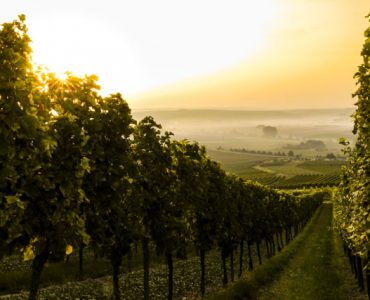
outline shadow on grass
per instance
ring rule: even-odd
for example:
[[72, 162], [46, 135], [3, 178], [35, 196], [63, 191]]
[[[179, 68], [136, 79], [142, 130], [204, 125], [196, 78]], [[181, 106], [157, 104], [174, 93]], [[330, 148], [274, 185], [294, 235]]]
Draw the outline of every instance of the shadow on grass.
[[314, 225], [323, 210], [323, 206], [320, 206], [302, 232], [298, 234], [296, 238], [278, 254], [267, 261], [255, 271], [248, 273], [226, 289], [208, 297], [205, 299], [212, 300], [220, 300], [231, 299], [235, 300], [242, 299], [256, 299], [260, 288], [274, 281], [285, 268], [288, 263], [303, 244], [307, 236], [309, 236], [314, 229]]
[[[77, 254], [71, 258], [69, 262], [65, 262], [47, 263], [41, 275], [41, 287], [46, 287], [57, 284], [63, 284], [69, 282], [81, 280], [79, 273], [79, 264]], [[31, 274], [31, 267], [18, 270], [10, 271], [0, 271], [0, 295], [12, 294], [27, 290], [29, 289]], [[87, 252], [84, 259], [84, 274], [83, 279], [93, 279], [109, 275], [111, 275], [112, 271], [110, 262], [108, 260], [100, 258], [95, 259], [91, 253]], [[140, 252], [133, 255], [131, 264], [133, 269], [141, 268], [142, 264], [142, 256]], [[163, 262], [163, 258], [152, 252], [151, 259], [151, 264], [155, 265]], [[127, 272], [127, 257], [125, 257], [121, 272]]]

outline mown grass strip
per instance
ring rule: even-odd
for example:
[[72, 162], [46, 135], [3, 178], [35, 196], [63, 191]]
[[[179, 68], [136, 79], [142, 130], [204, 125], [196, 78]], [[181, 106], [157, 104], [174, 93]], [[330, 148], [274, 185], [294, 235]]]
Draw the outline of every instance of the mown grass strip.
[[347, 279], [346, 273], [345, 269], [349, 270], [348, 264], [343, 271], [342, 264], [343, 250], [338, 242], [338, 236], [332, 226], [332, 207], [331, 203], [327, 203], [318, 221], [313, 225], [315, 228], [314, 232], [305, 239], [305, 244], [303, 248], [299, 250], [284, 270], [273, 283], [263, 287], [259, 290], [258, 297], [259, 300], [288, 300], [299, 299], [303, 300], [322, 299], [348, 300], [349, 299], [355, 300], [366, 299], [360, 293], [353, 278]]
[[284, 269], [288, 263], [305, 243], [305, 239], [314, 231], [314, 225], [317, 221], [323, 210], [323, 205], [318, 208], [318, 209], [305, 227], [302, 232], [298, 234], [296, 238], [278, 254], [254, 271], [249, 273], [237, 281], [226, 289], [208, 297], [205, 299], [212, 300], [219, 300], [232, 299], [236, 300], [241, 299], [256, 299], [258, 292], [261, 287], [274, 281]]

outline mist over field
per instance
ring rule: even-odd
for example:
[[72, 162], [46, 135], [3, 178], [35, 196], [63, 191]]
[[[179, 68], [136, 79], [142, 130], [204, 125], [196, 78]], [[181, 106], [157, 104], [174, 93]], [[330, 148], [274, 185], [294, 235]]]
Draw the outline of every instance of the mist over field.
[[[308, 140], [321, 140], [325, 145], [326, 151], [340, 153], [342, 146], [337, 142], [341, 136], [353, 140], [351, 118], [354, 108], [342, 108], [340, 109], [281, 110], [252, 111], [244, 110], [208, 110], [204, 109], [194, 110], [189, 109], [167, 110], [134, 110], [133, 115], [138, 121], [147, 115], [151, 115], [162, 125], [164, 129], [173, 132], [177, 139], [195, 140], [204, 145], [210, 150], [217, 149], [243, 148], [250, 150], [281, 151], [288, 145], [297, 145]], [[277, 128], [277, 134], [273, 137], [266, 137], [263, 132], [263, 126], [271, 126]], [[305, 155], [314, 156], [321, 152], [316, 149], [305, 149]]]

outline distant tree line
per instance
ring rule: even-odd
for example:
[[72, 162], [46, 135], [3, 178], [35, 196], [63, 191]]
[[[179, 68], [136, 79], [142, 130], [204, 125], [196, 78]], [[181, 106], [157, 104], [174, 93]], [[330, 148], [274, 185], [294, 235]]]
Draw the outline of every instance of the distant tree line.
[[327, 149], [325, 144], [323, 141], [317, 140], [308, 140], [304, 142], [302, 142], [299, 144], [288, 144], [284, 146], [285, 149], [302, 150], [308, 150], [312, 149], [320, 151], [321, 150], [325, 150]]
[[[243, 148], [240, 149], [236, 148], [230, 148], [229, 151], [236, 152], [254, 154], [258, 154], [276, 156], [286, 156], [288, 155], [284, 152], [279, 152], [281, 151], [276, 152], [261, 150], [250, 150]], [[222, 150], [222, 147], [219, 147], [216, 149], [221, 150]]]
[[[250, 150], [243, 148], [230, 148], [229, 151], [234, 152], [242, 153], [257, 154], [268, 155], [272, 156], [291, 157], [301, 158], [303, 156], [300, 154], [295, 154], [294, 151], [290, 150], [286, 153], [283, 151], [279, 151], [275, 152], [263, 150]], [[316, 156], [315, 159], [320, 160], [327, 159], [331, 160], [335, 160], [338, 158], [337, 157], [334, 153], [330, 152], [331, 153], [328, 153], [324, 156], [319, 156], [321, 155]], [[216, 150], [222, 150], [224, 149], [220, 146], [216, 148], [218, 149]], [[345, 158], [340, 158], [343, 159]]]

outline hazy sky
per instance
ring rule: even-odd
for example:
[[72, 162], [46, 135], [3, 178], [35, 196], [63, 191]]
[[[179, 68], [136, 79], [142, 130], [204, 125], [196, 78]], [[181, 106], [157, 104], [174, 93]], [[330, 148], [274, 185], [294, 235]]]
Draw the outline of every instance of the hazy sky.
[[363, 32], [369, 23], [364, 18], [370, 11], [370, 0], [174, 0], [66, 0], [62, 1], [32, 0], [1, 0], [0, 23], [13, 20], [20, 13], [26, 14], [29, 33], [33, 41], [34, 61], [48, 66], [51, 70], [59, 73], [68, 70], [78, 74], [93, 73], [99, 75], [103, 93], [122, 92], [132, 108], [149, 107], [220, 107], [265, 108], [338, 107], [352, 106], [351, 94], [355, 88], [352, 76], [361, 62], [360, 53], [363, 41]]

